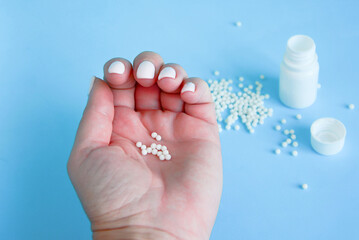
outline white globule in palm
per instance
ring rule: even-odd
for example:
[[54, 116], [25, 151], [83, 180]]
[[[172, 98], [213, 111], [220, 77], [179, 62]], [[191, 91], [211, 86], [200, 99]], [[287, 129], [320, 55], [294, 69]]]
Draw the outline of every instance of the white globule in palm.
[[[171, 160], [172, 156], [171, 156], [167, 146], [159, 144], [153, 143], [150, 144], [150, 147], [148, 147], [140, 142], [136, 142], [135, 145], [141, 150], [141, 154], [144, 156], [145, 156], [152, 153], [153, 156], [157, 156], [159, 159], [160, 160]], [[162, 138], [158, 133], [154, 132], [153, 131], [150, 135], [150, 136], [158, 141], [162, 140]]]

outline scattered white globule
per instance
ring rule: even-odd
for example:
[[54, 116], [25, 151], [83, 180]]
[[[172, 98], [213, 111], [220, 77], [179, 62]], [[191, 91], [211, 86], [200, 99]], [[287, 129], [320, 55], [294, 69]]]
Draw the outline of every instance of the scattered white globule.
[[355, 105], [353, 104], [349, 104], [348, 107], [349, 109], [353, 110], [355, 107]]
[[[255, 82], [255, 86], [251, 85], [243, 89], [243, 83], [239, 84], [240, 91], [234, 92], [232, 86], [233, 80], [223, 78], [219, 81], [215, 80], [210, 80], [208, 81], [210, 89], [215, 105], [216, 116], [218, 124], [219, 132], [223, 131], [221, 124], [224, 120], [226, 130], [234, 129], [232, 127], [233, 124], [235, 130], [240, 130], [235, 123], [238, 121], [242, 122], [250, 133], [254, 133], [254, 128], [265, 123], [264, 122], [265, 118], [273, 116], [273, 109], [264, 107], [264, 100], [270, 98], [269, 94], [262, 95], [261, 92], [263, 85], [257, 81]], [[222, 114], [229, 109], [229, 115], [224, 119]], [[244, 82], [244, 78], [240, 76], [239, 81]]]
[[292, 154], [294, 157], [298, 156], [298, 151], [294, 150], [293, 152], [292, 150]]
[[[300, 145], [299, 144], [296, 140], [297, 136], [295, 134], [295, 130], [293, 129], [285, 129], [281, 132], [285, 135], [285, 139], [280, 143], [280, 146], [283, 148], [292, 147], [296, 148]], [[292, 156], [298, 156], [298, 152], [297, 150], [293, 150], [289, 152]], [[279, 131], [284, 127], [279, 124], [274, 127], [275, 130]], [[287, 122], [288, 121], [284, 118], [283, 118], [278, 121], [282, 124], [286, 124]], [[280, 149], [279, 148], [275, 150], [274, 153], [278, 155], [280, 153]], [[295, 115], [296, 119], [301, 119], [301, 115], [299, 114]], [[300, 115], [299, 117], [297, 116]], [[276, 151], [279, 150], [278, 152]]]
[[302, 184], [301, 188], [302, 186], [302, 190], [303, 188], [304, 190], [308, 189], [308, 184]]
[[[140, 142], [136, 142], [136, 148], [137, 146], [140, 150], [142, 155], [145, 156], [148, 154], [152, 154], [153, 156], [157, 156], [161, 161], [164, 160], [171, 160], [172, 156], [171, 156], [169, 151], [167, 147], [164, 145], [153, 143], [151, 143], [150, 147], [148, 147]], [[151, 137], [158, 141], [159, 141], [163, 138], [160, 135], [155, 132], [150, 133]]]

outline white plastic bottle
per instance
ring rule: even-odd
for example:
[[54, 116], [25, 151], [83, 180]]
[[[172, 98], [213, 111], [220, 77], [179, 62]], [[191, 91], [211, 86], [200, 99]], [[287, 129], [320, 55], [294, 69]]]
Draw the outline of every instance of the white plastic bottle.
[[318, 82], [319, 66], [315, 43], [309, 36], [301, 35], [295, 35], [290, 38], [287, 43], [287, 47], [280, 68], [279, 93], [281, 101], [286, 105], [293, 108], [304, 108], [308, 107], [314, 103], [316, 99], [318, 86]]

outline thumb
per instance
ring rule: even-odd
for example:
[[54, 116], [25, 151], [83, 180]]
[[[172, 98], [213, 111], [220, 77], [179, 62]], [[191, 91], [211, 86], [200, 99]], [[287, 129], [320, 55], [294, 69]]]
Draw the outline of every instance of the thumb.
[[88, 154], [92, 150], [99, 147], [103, 146], [107, 146], [109, 144], [112, 132], [112, 123], [114, 115], [114, 109], [113, 96], [112, 92], [107, 84], [102, 80], [93, 76], [92, 83], [92, 87], [90, 91], [87, 105], [84, 111], [83, 116], [80, 122], [72, 152], [72, 154], [82, 154], [80, 153]]

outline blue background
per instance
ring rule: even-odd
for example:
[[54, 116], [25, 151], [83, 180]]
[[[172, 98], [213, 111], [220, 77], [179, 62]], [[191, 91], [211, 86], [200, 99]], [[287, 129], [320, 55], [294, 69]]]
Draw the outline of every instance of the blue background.
[[[359, 109], [358, 84], [359, 26], [358, 1], [316, 1], [312, 0], [292, 1], [129, 1], [38, 1], [0, 0], [0, 235], [2, 239], [91, 239], [90, 225], [67, 175], [66, 164], [86, 101], [91, 75], [102, 76], [102, 65], [112, 57], [124, 57], [132, 61], [140, 51], [151, 50], [160, 53], [166, 62], [178, 62], [185, 68], [190, 76], [213, 78], [213, 70], [219, 70], [222, 77], [237, 79], [243, 75], [247, 83], [257, 81], [260, 74], [265, 75], [263, 92], [272, 95], [265, 105], [274, 108], [274, 116], [258, 127], [253, 135], [246, 132], [243, 126], [240, 131], [224, 131], [221, 135], [224, 169], [224, 188], [220, 207], [211, 239], [359, 239], [359, 196], [358, 109], [348, 110], [345, 105], [353, 102]], [[278, 99], [278, 85], [279, 67], [288, 38], [295, 34], [307, 34], [316, 41], [319, 59], [321, 88], [315, 105], [303, 110], [295, 110], [284, 107]], [[325, 157], [315, 153], [310, 146], [309, 126], [315, 119], [329, 116], [341, 120], [347, 128], [346, 144], [342, 152], [334, 156]], [[272, 129], [283, 116], [288, 120], [287, 126], [296, 130], [300, 146], [298, 158], [289, 155], [290, 148], [284, 149], [278, 157], [272, 152], [285, 137]], [[310, 186], [305, 192], [298, 187], [305, 182]], [[296, 120], [293, 116], [299, 112], [303, 115], [303, 120]], [[243, 25], [239, 28], [233, 25], [240, 20]]]

